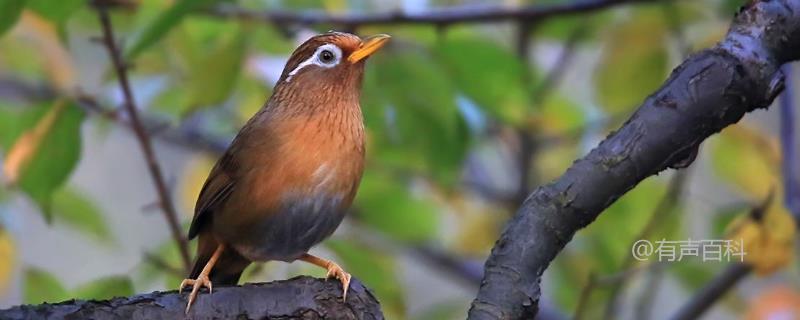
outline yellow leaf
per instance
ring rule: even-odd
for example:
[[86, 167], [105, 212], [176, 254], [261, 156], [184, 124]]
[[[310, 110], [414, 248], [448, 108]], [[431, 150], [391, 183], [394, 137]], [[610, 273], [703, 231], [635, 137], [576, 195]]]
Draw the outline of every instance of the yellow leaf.
[[791, 262], [793, 255], [796, 226], [793, 218], [780, 201], [771, 201], [759, 222], [749, 214], [740, 217], [731, 222], [728, 228], [728, 239], [742, 242], [745, 254], [744, 259], [745, 263], [750, 264], [758, 274], [763, 275], [773, 273]]
[[56, 88], [61, 92], [68, 92], [74, 89], [76, 82], [76, 71], [73, 65], [73, 58], [67, 49], [63, 47], [59, 40], [57, 28], [49, 21], [43, 18], [30, 10], [26, 10], [22, 15], [20, 23], [23, 26], [19, 29], [24, 37], [29, 38], [39, 49], [43, 58], [42, 63], [46, 66], [46, 70], [51, 81]]
[[506, 218], [503, 208], [496, 207], [479, 200], [474, 197], [466, 196], [455, 196], [449, 200], [449, 204], [456, 216], [448, 216], [444, 219], [452, 219], [448, 225], [453, 226], [453, 230], [447, 232], [454, 232], [448, 236], [447, 247], [461, 255], [472, 257], [479, 257], [490, 251], [496, 240]]
[[67, 104], [62, 100], [58, 100], [53, 106], [39, 121], [35, 126], [21, 135], [15, 142], [8, 152], [4, 162], [3, 172], [7, 180], [7, 184], [12, 185], [16, 184], [39, 149], [45, 136], [51, 131], [56, 121], [63, 112]]
[[667, 24], [661, 13], [654, 8], [639, 10], [633, 15], [622, 23], [614, 27], [609, 33], [602, 59], [593, 75], [599, 104], [611, 114], [626, 113], [633, 107], [641, 103], [646, 93], [654, 90], [663, 82], [667, 72], [668, 54], [666, 45], [667, 31]]
[[214, 160], [207, 156], [200, 156], [192, 161], [184, 173], [181, 184], [181, 192], [180, 203], [184, 208], [183, 212], [193, 213], [195, 204], [204, 183], [214, 165]]
[[779, 143], [775, 138], [767, 135], [759, 130], [742, 125], [729, 127], [714, 139], [712, 146], [712, 161], [716, 173], [723, 179], [734, 184], [740, 190], [752, 200], [764, 199], [780, 178], [780, 165], [781, 153]]
[[4, 292], [7, 289], [15, 262], [16, 255], [14, 243], [9, 234], [1, 229], [0, 230], [0, 293]]

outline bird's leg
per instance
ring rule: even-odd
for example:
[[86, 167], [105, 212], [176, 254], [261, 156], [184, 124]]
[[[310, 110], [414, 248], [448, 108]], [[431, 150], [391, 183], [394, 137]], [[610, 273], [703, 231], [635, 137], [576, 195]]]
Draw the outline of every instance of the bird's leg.
[[305, 252], [299, 259], [303, 261], [307, 262], [326, 269], [327, 273], [326, 277], [334, 277], [338, 279], [342, 283], [343, 289], [343, 301], [345, 301], [351, 278], [351, 275], [343, 270], [339, 265], [332, 261], [309, 254]]
[[179, 295], [185, 286], [190, 285], [194, 286], [190, 294], [185, 312], [188, 313], [190, 308], [197, 296], [200, 288], [204, 286], [208, 288], [210, 294], [213, 290], [212, 283], [208, 277], [213, 267], [221, 255], [225, 248], [224, 245], [220, 244], [201, 271], [196, 279], [184, 279], [181, 283], [179, 289]]

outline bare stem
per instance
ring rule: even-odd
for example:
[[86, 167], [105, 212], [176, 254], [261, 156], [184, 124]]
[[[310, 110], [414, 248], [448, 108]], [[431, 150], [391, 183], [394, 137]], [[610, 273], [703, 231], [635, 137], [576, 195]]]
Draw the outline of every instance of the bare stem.
[[751, 272], [752, 268], [748, 265], [741, 263], [736, 263], [729, 266], [718, 276], [711, 281], [704, 287], [683, 306], [677, 312], [671, 319], [675, 320], [696, 319], [702, 315], [705, 311], [730, 289], [734, 287], [737, 283]]
[[111, 59], [124, 97], [124, 106], [130, 118], [130, 124], [138, 141], [150, 173], [159, 198], [159, 203], [163, 211], [172, 235], [178, 246], [185, 270], [190, 270], [190, 259], [187, 239], [183, 236], [176, 211], [172, 203], [170, 195], [161, 170], [157, 162], [150, 139], [139, 118], [136, 105], [127, 74], [127, 66], [121, 55], [115, 39], [111, 22], [107, 9], [103, 4], [96, 5], [103, 32], [102, 42], [106, 48]]
[[539, 21], [556, 16], [594, 11], [621, 4], [654, 2], [656, 0], [585, 0], [562, 3], [533, 5], [519, 8], [496, 6], [467, 6], [415, 13], [408, 13], [400, 11], [391, 11], [379, 13], [359, 14], [333, 15], [323, 12], [312, 12], [280, 11], [274, 10], [259, 12], [233, 6], [223, 6], [202, 12], [213, 17], [267, 22], [279, 25], [285, 24], [294, 25], [328, 25], [343, 26], [354, 29], [360, 26], [373, 25], [408, 24], [425, 24], [441, 26], [463, 23], [481, 23], [511, 21]]

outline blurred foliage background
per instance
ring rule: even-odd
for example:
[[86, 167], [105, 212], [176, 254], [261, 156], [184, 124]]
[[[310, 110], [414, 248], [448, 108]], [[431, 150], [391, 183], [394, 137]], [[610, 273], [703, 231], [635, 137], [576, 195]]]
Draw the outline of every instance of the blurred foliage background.
[[[572, 0], [403, 0], [290, 1], [286, 0], [128, 0], [111, 11], [114, 26], [129, 65], [133, 91], [186, 232], [198, 192], [213, 163], [242, 124], [266, 101], [289, 53], [310, 35], [332, 29], [354, 31], [361, 35], [391, 33], [392, 43], [369, 61], [361, 100], [368, 134], [367, 168], [351, 215], [332, 238], [313, 250], [333, 258], [375, 291], [389, 319], [462, 319], [480, 283], [482, 265], [503, 225], [533, 188], [553, 179], [626, 119], [638, 104], [664, 81], [672, 68], [692, 52], [714, 45], [724, 34], [741, 1], [659, 1], [615, 6], [592, 12], [550, 16], [534, 21], [503, 20], [489, 23], [340, 25], [267, 22], [252, 18], [220, 15], [225, 10], [297, 14], [366, 15], [395, 11], [409, 13], [505, 5], [511, 8], [565, 4]], [[122, 104], [122, 95], [105, 49], [94, 40], [102, 33], [95, 10], [83, 0], [0, 0], [0, 140], [5, 188], [0, 189], [0, 307], [73, 298], [104, 298], [175, 288], [184, 276], [180, 255], [156, 203], [157, 198]], [[772, 191], [776, 198], [768, 208], [769, 223], [756, 226], [778, 238], [779, 246], [762, 243], [769, 257], [760, 257], [762, 268], [714, 307], [709, 319], [745, 314], [754, 319], [786, 309], [800, 313], [800, 278], [793, 254], [794, 228], [782, 228], [790, 212], [783, 205], [784, 156], [778, 132], [780, 115], [775, 107], [756, 113], [704, 143], [696, 162], [682, 174], [671, 172], [646, 180], [618, 201], [570, 243], [545, 273], [543, 307], [547, 317], [572, 316], [578, 308], [585, 318], [597, 318], [610, 311], [617, 318], [664, 318], [729, 264], [692, 259], [671, 263], [639, 263], [630, 259], [631, 244], [638, 239], [721, 239]], [[304, 264], [275, 262], [251, 267], [243, 281], [268, 281], [305, 273], [323, 277], [322, 271]]]

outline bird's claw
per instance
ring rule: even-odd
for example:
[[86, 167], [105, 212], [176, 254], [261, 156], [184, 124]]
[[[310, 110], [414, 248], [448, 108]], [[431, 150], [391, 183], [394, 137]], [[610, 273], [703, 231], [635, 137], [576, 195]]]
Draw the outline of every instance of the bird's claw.
[[199, 292], [200, 288], [204, 287], [208, 288], [210, 294], [213, 292], [213, 287], [212, 283], [209, 278], [205, 275], [201, 274], [197, 279], [184, 279], [181, 283], [179, 289], [179, 295], [185, 286], [193, 286], [191, 293], [190, 293], [185, 313], [188, 313]]
[[351, 278], [351, 275], [343, 270], [339, 265], [333, 262], [329, 262], [331, 263], [327, 267], [327, 272], [326, 279], [333, 277], [337, 279], [342, 283], [343, 291], [343, 302], [346, 301], [347, 292], [348, 290]]

